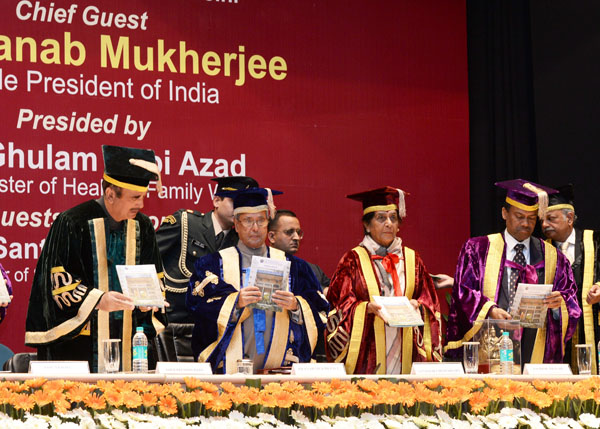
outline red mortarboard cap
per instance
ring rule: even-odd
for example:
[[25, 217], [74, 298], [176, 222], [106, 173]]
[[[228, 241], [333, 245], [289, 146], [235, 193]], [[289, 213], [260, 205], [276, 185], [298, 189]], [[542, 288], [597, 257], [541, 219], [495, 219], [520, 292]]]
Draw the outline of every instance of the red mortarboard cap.
[[406, 215], [406, 210], [404, 197], [405, 193], [403, 190], [388, 186], [383, 187], [355, 194], [347, 195], [347, 198], [362, 202], [363, 206], [363, 215], [377, 211], [381, 211], [398, 210], [400, 217], [405, 219]]
[[507, 190], [506, 202], [518, 208], [528, 211], [538, 210], [538, 216], [543, 219], [548, 207], [548, 195], [557, 193], [557, 190], [528, 181], [521, 179], [515, 179], [496, 183], [496, 186]]

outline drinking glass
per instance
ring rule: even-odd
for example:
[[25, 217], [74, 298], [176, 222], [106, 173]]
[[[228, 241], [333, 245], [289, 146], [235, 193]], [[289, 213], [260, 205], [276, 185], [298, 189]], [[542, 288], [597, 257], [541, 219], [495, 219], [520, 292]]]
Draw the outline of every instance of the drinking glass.
[[104, 361], [105, 373], [115, 373], [119, 371], [120, 363], [120, 339], [109, 339], [107, 340], [103, 340]]
[[475, 374], [478, 372], [479, 360], [479, 355], [478, 350], [479, 346], [479, 342], [463, 342], [463, 362], [465, 373], [470, 374]]
[[577, 355], [578, 369], [580, 375], [591, 375], [592, 357], [592, 349], [591, 344], [576, 344]]

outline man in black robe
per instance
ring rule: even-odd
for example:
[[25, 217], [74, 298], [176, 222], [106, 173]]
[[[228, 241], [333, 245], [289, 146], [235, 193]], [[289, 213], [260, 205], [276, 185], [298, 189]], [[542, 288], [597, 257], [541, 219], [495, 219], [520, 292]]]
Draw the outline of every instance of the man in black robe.
[[166, 323], [165, 317], [154, 308], [135, 308], [132, 299], [123, 294], [116, 272], [116, 265], [154, 264], [160, 279], [162, 275], [162, 266], [153, 227], [149, 218], [141, 213], [149, 181], [160, 178], [153, 151], [113, 146], [102, 146], [105, 168], [102, 186], [104, 191], [101, 198], [85, 202], [60, 214], [51, 227], [36, 267], [27, 314], [25, 344], [38, 349], [38, 360], [88, 360], [91, 370], [103, 372], [104, 366], [102, 341], [110, 338], [121, 339], [121, 366], [124, 371], [131, 370], [131, 341], [137, 327], [142, 325], [151, 345], [156, 334]]
[[[571, 364], [575, 372], [577, 368], [577, 357], [575, 351], [575, 344], [591, 344], [592, 351], [596, 350], [597, 343], [600, 339], [600, 327], [598, 323], [598, 319], [600, 296], [600, 277], [599, 266], [600, 232], [573, 227], [577, 218], [575, 212], [573, 186], [567, 185], [559, 188], [559, 193], [549, 197], [549, 205], [546, 216], [542, 224], [542, 228], [545, 235], [569, 260], [577, 287], [577, 297], [582, 311], [582, 315], [572, 339], [566, 347], [564, 361]], [[592, 362], [592, 374], [598, 374], [597, 361], [593, 357]], [[597, 356], [594, 351], [591, 356]]]

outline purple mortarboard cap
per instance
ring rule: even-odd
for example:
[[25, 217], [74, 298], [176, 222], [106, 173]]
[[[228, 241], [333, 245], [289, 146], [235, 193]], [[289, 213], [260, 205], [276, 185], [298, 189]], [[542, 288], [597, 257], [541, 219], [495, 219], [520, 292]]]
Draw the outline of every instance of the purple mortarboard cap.
[[523, 210], [530, 211], [538, 210], [538, 216], [543, 219], [548, 207], [548, 199], [550, 194], [556, 194], [558, 191], [554, 189], [521, 179], [515, 179], [496, 183], [496, 186], [507, 190], [506, 201], [507, 203]]

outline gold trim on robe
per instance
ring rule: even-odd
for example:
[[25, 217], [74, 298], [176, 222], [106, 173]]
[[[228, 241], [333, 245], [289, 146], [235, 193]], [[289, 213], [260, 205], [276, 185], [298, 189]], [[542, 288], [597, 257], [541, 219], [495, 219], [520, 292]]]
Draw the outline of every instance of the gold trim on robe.
[[[544, 245], [545, 263], [544, 269], [545, 277], [545, 284], [553, 284], [556, 272], [557, 256], [557, 252], [555, 247], [547, 244]], [[531, 357], [531, 363], [538, 364], [543, 363], [544, 358], [547, 329], [546, 322], [542, 328], [538, 328]], [[566, 311], [566, 306], [563, 299], [560, 307], [562, 307], [561, 311], [563, 315], [567, 314], [567, 323], [568, 321], [568, 314]], [[563, 341], [566, 333], [566, 325], [563, 324]], [[564, 324], [564, 316], [563, 318], [563, 322]]]

